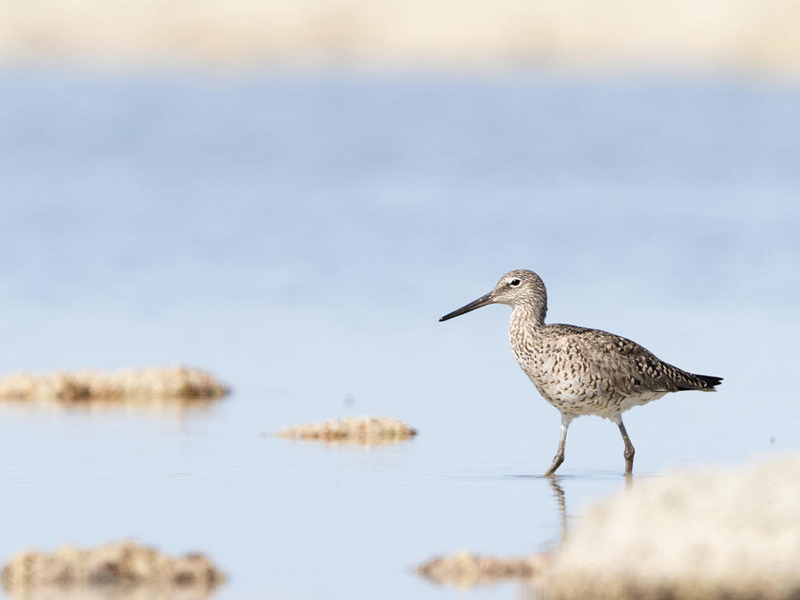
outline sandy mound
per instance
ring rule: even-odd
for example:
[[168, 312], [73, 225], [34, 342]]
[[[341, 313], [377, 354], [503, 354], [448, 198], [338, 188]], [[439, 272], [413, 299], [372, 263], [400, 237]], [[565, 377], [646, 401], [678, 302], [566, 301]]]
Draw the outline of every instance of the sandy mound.
[[283, 429], [278, 433], [279, 437], [316, 440], [328, 442], [346, 442], [366, 444], [392, 443], [409, 439], [417, 434], [417, 431], [398, 419], [383, 417], [361, 417], [330, 420], [324, 423], [303, 425]]
[[58, 372], [36, 375], [24, 373], [9, 375], [0, 379], [0, 398], [21, 400], [52, 399], [67, 402], [75, 402], [147, 397], [192, 399], [221, 397], [229, 393], [229, 388], [218, 381], [209, 372], [182, 366], [162, 368], [127, 369], [113, 372], [91, 371]]
[[587, 600], [593, 598], [698, 600], [712, 598], [763, 600], [800, 598], [800, 457], [773, 460], [747, 468], [702, 470], [636, 483], [630, 491], [595, 506], [576, 525], [555, 555], [547, 575], [548, 587], [554, 598]]
[[153, 597], [164, 596], [174, 592], [192, 592], [195, 597], [204, 597], [225, 581], [225, 577], [204, 555], [194, 554], [173, 558], [132, 542], [109, 544], [88, 550], [82, 550], [69, 546], [63, 546], [51, 554], [34, 551], [20, 552], [3, 567], [1, 578], [3, 586], [9, 594], [20, 597], [41, 596], [58, 596], [66, 592], [78, 598], [84, 592], [88, 595], [96, 595], [99, 590], [133, 591]]
[[417, 567], [415, 572], [439, 584], [447, 583], [462, 588], [469, 588], [474, 586], [495, 583], [502, 580], [516, 579], [521, 580], [532, 580], [540, 575], [548, 559], [542, 555], [535, 555], [519, 558], [497, 558], [489, 556], [480, 556], [466, 552], [462, 552], [452, 556], [437, 557]]

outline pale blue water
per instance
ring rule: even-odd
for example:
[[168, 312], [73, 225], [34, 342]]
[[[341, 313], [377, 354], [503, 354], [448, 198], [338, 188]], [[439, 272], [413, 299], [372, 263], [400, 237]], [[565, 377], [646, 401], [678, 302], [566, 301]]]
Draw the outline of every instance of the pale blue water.
[[[546, 550], [557, 544], [562, 526], [554, 489], [538, 476], [549, 465], [558, 437], [558, 413], [545, 403], [515, 364], [506, 341], [508, 307], [491, 307], [443, 324], [437, 318], [488, 291], [505, 271], [520, 267], [536, 269], [550, 288], [550, 320], [600, 327], [635, 339], [663, 358], [692, 371], [726, 377], [718, 394], [684, 393], [627, 414], [640, 478], [682, 465], [732, 463], [800, 449], [800, 404], [795, 400], [800, 282], [800, 89], [786, 85], [736, 81], [596, 79], [520, 74], [492, 77], [281, 75], [217, 78], [195, 74], [125, 75], [6, 71], [0, 75], [0, 371], [186, 363], [210, 369], [235, 388], [232, 397], [207, 409], [165, 412], [53, 410], [0, 402], [0, 562], [22, 548], [88, 545], [131, 536], [170, 552], [205, 551], [232, 577], [216, 598], [460, 598], [465, 593], [421, 581], [409, 570], [434, 555], [465, 549], [505, 556]], [[561, 482], [570, 516], [599, 497], [624, 489], [622, 443], [614, 424], [586, 417], [572, 424]], [[326, 447], [258, 436], [285, 426], [353, 414], [396, 415], [419, 429], [420, 437], [405, 445], [378, 448]], [[467, 593], [470, 598], [509, 598], [517, 588], [504, 584]]]

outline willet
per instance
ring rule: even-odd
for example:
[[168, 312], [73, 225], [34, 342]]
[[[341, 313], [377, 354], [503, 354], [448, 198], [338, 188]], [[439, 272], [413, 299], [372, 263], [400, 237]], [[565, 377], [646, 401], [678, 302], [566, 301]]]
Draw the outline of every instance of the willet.
[[510, 343], [517, 362], [533, 383], [541, 395], [561, 413], [561, 426], [558, 450], [545, 476], [552, 476], [564, 460], [567, 431], [572, 419], [582, 415], [597, 415], [617, 423], [625, 446], [626, 475], [632, 474], [635, 451], [622, 420], [622, 412], [663, 397], [666, 393], [687, 390], [715, 391], [715, 386], [722, 382], [720, 377], [691, 374], [662, 361], [642, 346], [628, 339], [599, 330], [563, 324], [545, 324], [547, 305], [546, 287], [538, 274], [528, 270], [515, 270], [504, 275], [490, 293], [442, 317], [441, 322], [490, 304], [506, 304], [513, 308], [509, 328]]

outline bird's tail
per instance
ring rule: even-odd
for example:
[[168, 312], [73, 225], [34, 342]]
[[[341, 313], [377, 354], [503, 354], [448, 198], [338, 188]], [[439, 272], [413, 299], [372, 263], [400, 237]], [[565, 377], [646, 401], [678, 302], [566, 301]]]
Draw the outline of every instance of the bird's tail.
[[721, 377], [686, 373], [682, 381], [679, 385], [679, 390], [691, 390], [712, 391], [716, 391], [716, 386], [720, 385], [723, 380]]

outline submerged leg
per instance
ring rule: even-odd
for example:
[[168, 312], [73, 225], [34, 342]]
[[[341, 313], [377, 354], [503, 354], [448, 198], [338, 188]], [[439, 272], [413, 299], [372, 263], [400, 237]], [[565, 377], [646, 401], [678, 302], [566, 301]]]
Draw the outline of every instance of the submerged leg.
[[563, 463], [565, 455], [565, 446], [568, 427], [573, 417], [562, 414], [560, 433], [560, 438], [557, 452], [550, 467], [549, 467], [544, 476], [548, 477], [553, 475], [560, 465]]
[[620, 415], [615, 421], [619, 428], [625, 445], [624, 456], [626, 463], [625, 475], [628, 476], [632, 475], [635, 450], [633, 445], [628, 435], [621, 417]]

